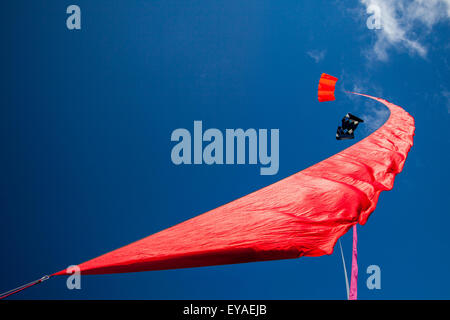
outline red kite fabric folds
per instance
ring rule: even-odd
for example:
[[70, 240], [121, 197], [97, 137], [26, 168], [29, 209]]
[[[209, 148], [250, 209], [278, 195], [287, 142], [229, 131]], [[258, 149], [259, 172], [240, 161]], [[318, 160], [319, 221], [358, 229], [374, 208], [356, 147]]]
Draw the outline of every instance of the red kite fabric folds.
[[[392, 189], [396, 174], [402, 171], [407, 155], [413, 143], [414, 128], [414, 119], [403, 109], [385, 100], [364, 95], [388, 106], [391, 113], [387, 122], [370, 136], [339, 153], [302, 171], [273, 184], [234, 201], [143, 239], [79, 265], [82, 274], [98, 274], [132, 272], [218, 265], [331, 254], [338, 238], [347, 232], [355, 224], [365, 224], [369, 216], [375, 209], [380, 192]], [[65, 269], [54, 275], [66, 274]]]
[[338, 80], [338, 78], [332, 76], [327, 74], [323, 73], [319, 81], [318, 92], [318, 98], [319, 102], [333, 101], [335, 98], [334, 91], [335, 93], [335, 85]]

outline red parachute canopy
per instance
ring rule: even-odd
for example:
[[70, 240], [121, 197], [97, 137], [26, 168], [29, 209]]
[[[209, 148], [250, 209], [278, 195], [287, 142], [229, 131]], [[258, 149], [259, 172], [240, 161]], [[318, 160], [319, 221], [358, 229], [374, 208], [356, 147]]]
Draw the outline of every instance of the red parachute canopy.
[[323, 73], [319, 81], [318, 92], [318, 98], [319, 102], [331, 101], [335, 100], [335, 96], [334, 93], [335, 89], [335, 85], [338, 80], [338, 78], [332, 76], [325, 73]]
[[[364, 95], [385, 105], [390, 109], [390, 117], [384, 125], [365, 139], [323, 161], [280, 181], [227, 204], [133, 243], [78, 265], [82, 274], [99, 274], [133, 272], [206, 266], [292, 258], [304, 256], [319, 256], [332, 253], [337, 240], [356, 224], [365, 224], [369, 216], [375, 209], [380, 192], [392, 189], [395, 176], [402, 170], [408, 153], [413, 143], [414, 128], [414, 119], [403, 109], [385, 100]], [[320, 87], [327, 85], [332, 88], [337, 79], [327, 75], [322, 75], [319, 91], [320, 101]], [[54, 274], [63, 276], [67, 272], [63, 270]], [[331, 90], [329, 98], [334, 97]]]

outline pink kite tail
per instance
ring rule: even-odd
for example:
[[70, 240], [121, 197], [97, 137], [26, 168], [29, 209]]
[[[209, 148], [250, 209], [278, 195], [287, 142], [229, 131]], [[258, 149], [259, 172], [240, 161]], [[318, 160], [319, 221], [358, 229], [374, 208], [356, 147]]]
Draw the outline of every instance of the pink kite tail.
[[357, 300], [357, 286], [358, 274], [357, 253], [357, 230], [356, 223], [353, 227], [353, 239], [352, 260], [351, 282], [349, 297], [349, 300]]

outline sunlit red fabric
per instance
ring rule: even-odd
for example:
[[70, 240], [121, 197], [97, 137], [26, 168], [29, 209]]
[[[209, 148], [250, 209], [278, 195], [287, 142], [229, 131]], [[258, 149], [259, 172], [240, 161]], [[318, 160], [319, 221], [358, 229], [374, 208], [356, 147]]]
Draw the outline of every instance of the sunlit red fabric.
[[334, 91], [335, 93], [335, 85], [338, 80], [338, 78], [332, 76], [327, 74], [323, 73], [319, 81], [318, 92], [318, 98], [319, 102], [333, 101], [335, 98]]
[[[363, 140], [323, 161], [278, 182], [196, 217], [79, 265], [82, 274], [104, 274], [195, 267], [314, 256], [331, 254], [338, 238], [347, 232], [355, 223], [365, 224], [370, 214], [374, 211], [381, 191], [390, 190], [393, 186], [395, 176], [402, 170], [408, 153], [413, 143], [414, 128], [414, 119], [403, 109], [382, 99], [366, 96], [386, 105], [390, 110], [390, 117], [383, 126]], [[66, 274], [65, 269], [54, 275]]]

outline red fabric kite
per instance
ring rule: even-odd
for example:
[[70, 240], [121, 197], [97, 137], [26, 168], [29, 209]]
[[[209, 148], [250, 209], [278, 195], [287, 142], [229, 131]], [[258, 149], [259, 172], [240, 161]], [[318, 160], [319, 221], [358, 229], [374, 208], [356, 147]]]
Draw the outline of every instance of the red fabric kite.
[[319, 102], [333, 101], [335, 98], [334, 92], [335, 90], [335, 85], [338, 80], [338, 78], [332, 76], [327, 74], [323, 73], [319, 81], [318, 92], [318, 98]]
[[[375, 209], [380, 192], [392, 189], [396, 174], [402, 171], [408, 153], [413, 143], [414, 128], [414, 119], [403, 109], [383, 99], [362, 95], [386, 105], [390, 111], [390, 117], [384, 125], [365, 139], [321, 162], [282, 180], [234, 201], [138, 241], [78, 265], [82, 274], [101, 274], [184, 268], [295, 258], [303, 256], [319, 256], [332, 253], [337, 240], [356, 224], [365, 224], [369, 216]], [[333, 81], [334, 77], [323, 75], [319, 87], [330, 84], [322, 79]], [[53, 275], [65, 275], [67, 270], [63, 270]]]
[[[375, 208], [381, 191], [392, 189], [396, 174], [402, 171], [407, 155], [413, 143], [414, 129], [414, 119], [403, 109], [385, 100], [357, 93], [352, 93], [376, 100], [389, 108], [390, 116], [384, 125], [365, 139], [319, 163], [282, 180], [234, 201], [128, 245], [83, 263], [79, 267], [82, 275], [133, 272], [207, 266], [293, 258], [331, 254], [338, 239], [358, 223], [364, 225]], [[334, 90], [337, 78], [323, 73], [319, 83], [318, 98], [320, 102], [334, 100]], [[357, 275], [356, 252], [356, 227], [354, 227], [352, 286], [349, 298], [356, 299], [356, 279]], [[49, 276], [44, 277], [0, 295], [0, 300], [46, 280]], [[66, 275], [66, 269], [52, 275]]]

